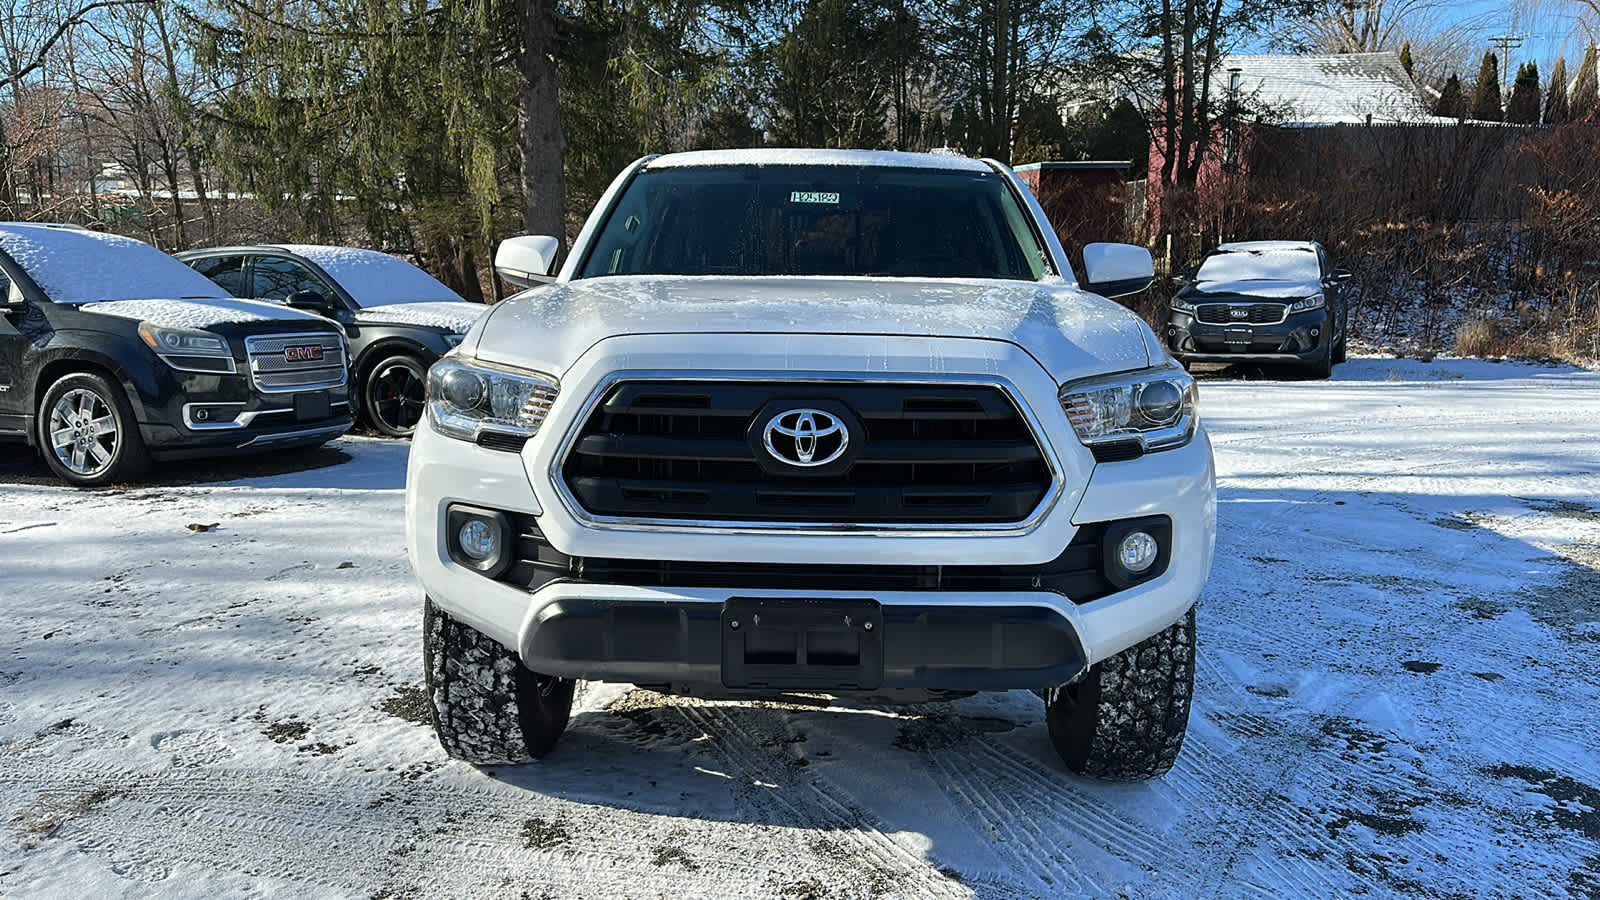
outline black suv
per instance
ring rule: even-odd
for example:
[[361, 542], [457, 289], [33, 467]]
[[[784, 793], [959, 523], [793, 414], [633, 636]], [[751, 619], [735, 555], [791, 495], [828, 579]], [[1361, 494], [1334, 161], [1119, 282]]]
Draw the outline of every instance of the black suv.
[[0, 439], [21, 440], [38, 448], [51, 470], [71, 484], [90, 487], [134, 479], [150, 461], [319, 445], [345, 432], [352, 424], [347, 394], [347, 344], [335, 325], [318, 316], [280, 306], [234, 299], [166, 254], [137, 240], [60, 225], [0, 223]]
[[467, 301], [422, 270], [400, 258], [372, 250], [318, 245], [274, 245], [214, 248], [177, 253], [177, 257], [234, 296], [271, 301], [320, 313], [342, 325], [353, 351], [352, 390], [358, 413], [373, 429], [391, 436], [410, 436], [423, 412], [427, 367], [460, 341], [469, 326], [489, 307]]
[[1194, 362], [1292, 364], [1315, 377], [1328, 378], [1333, 365], [1345, 361], [1349, 309], [1344, 290], [1352, 275], [1332, 266], [1326, 250], [1316, 242], [1262, 241], [1223, 244], [1206, 257], [1192, 275], [1176, 277], [1183, 286], [1172, 302], [1165, 333], [1170, 353], [1186, 366]]

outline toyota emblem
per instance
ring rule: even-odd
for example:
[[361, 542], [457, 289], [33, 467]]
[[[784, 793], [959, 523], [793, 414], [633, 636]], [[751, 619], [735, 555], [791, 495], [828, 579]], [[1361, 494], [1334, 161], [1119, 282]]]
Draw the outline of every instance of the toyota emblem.
[[789, 465], [808, 468], [826, 465], [839, 459], [848, 449], [850, 434], [844, 423], [834, 414], [816, 408], [798, 408], [783, 411], [769, 418], [762, 430], [762, 439], [766, 450], [773, 458]]

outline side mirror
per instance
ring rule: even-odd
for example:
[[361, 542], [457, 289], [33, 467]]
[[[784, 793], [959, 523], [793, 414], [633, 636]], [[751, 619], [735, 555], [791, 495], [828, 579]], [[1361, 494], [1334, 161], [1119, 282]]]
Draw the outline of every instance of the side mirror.
[[1352, 273], [1344, 269], [1333, 269], [1328, 276], [1329, 281], [1336, 284], [1343, 284], [1351, 281], [1354, 277]]
[[1146, 248], [1127, 244], [1107, 243], [1090, 243], [1083, 248], [1083, 256], [1086, 272], [1085, 290], [1110, 298], [1129, 296], [1142, 292], [1150, 286], [1155, 276], [1152, 256]]
[[290, 295], [285, 301], [285, 305], [297, 309], [319, 313], [326, 313], [331, 309], [331, 305], [325, 296], [316, 290], [302, 290]]
[[1182, 288], [1188, 285], [1192, 280], [1191, 274], [1183, 271], [1178, 273], [1174, 273], [1168, 276], [1169, 283], [1175, 288]]
[[560, 241], [555, 237], [539, 235], [526, 235], [504, 239], [499, 245], [495, 253], [494, 268], [497, 274], [509, 283], [523, 287], [532, 287], [552, 281], [554, 277], [553, 270], [560, 248]]

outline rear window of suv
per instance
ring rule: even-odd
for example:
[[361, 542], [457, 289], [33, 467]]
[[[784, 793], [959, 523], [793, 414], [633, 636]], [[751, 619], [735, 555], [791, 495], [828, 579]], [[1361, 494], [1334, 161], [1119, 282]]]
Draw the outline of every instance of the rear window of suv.
[[632, 181], [604, 221], [577, 278], [617, 275], [847, 276], [980, 278], [1037, 281], [1046, 274], [1045, 254], [1015, 196], [1001, 177], [992, 173], [867, 166], [735, 165], [644, 170]]

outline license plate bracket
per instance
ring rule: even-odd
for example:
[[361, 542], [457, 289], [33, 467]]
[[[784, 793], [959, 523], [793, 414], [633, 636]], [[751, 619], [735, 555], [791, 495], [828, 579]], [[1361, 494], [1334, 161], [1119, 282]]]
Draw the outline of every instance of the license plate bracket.
[[739, 597], [726, 600], [721, 617], [723, 685], [728, 688], [784, 690], [872, 690], [880, 687], [883, 679], [883, 621], [881, 605], [873, 599], [752, 598]]
[[1232, 326], [1225, 329], [1223, 336], [1224, 342], [1232, 346], [1247, 346], [1253, 341], [1254, 333], [1252, 328]]
[[298, 422], [312, 421], [329, 418], [331, 414], [331, 403], [327, 391], [319, 392], [304, 392], [295, 394], [293, 400], [295, 417]]

